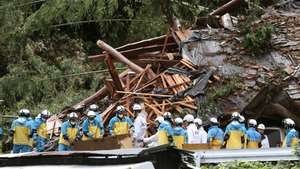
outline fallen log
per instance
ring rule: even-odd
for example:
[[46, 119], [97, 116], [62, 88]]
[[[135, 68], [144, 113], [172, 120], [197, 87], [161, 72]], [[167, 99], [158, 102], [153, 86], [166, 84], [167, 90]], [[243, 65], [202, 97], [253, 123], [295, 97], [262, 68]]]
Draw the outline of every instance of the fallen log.
[[230, 12], [232, 9], [233, 8], [238, 5], [243, 1], [241, 0], [232, 0], [222, 6], [218, 8], [209, 14], [210, 15], [220, 15], [220, 16], [225, 14], [226, 13]]
[[144, 69], [139, 66], [135, 64], [129, 60], [119, 52], [104, 42], [100, 40], [98, 40], [97, 43], [98, 46], [102, 49], [109, 53], [112, 57], [127, 65], [128, 65], [129, 68], [138, 73], [142, 72]]

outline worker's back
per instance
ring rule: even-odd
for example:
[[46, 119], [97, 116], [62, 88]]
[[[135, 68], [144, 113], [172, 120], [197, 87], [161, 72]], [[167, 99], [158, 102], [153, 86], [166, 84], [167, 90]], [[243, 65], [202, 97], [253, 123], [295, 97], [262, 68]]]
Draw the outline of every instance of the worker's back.
[[225, 137], [229, 137], [226, 140], [226, 148], [229, 149], [241, 149], [243, 146], [243, 140], [245, 133], [243, 126], [237, 121], [232, 121], [226, 128], [225, 133]]

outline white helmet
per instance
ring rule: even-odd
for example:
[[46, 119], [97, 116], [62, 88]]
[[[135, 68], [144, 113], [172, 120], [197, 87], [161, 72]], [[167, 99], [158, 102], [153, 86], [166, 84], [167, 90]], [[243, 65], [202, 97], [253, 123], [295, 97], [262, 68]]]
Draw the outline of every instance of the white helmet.
[[96, 113], [93, 111], [88, 111], [87, 116], [89, 117], [96, 116]]
[[160, 123], [162, 123], [164, 120], [165, 119], [161, 116], [157, 116], [159, 117], [155, 117], [157, 118], [153, 121], [156, 121]]
[[95, 111], [99, 108], [99, 106], [95, 104], [93, 104], [89, 106], [89, 109]]
[[73, 112], [69, 114], [69, 118], [78, 118], [78, 117], [77, 113]]
[[257, 121], [254, 119], [250, 119], [248, 122], [249, 125], [256, 126], [257, 125]]
[[139, 104], [134, 104], [132, 109], [135, 111], [139, 111], [142, 110], [142, 106]]
[[190, 114], [189, 114], [185, 115], [185, 116], [183, 120], [189, 122], [193, 122], [194, 120], [194, 116]]
[[51, 116], [51, 112], [49, 112], [49, 111], [45, 109], [46, 110], [43, 110], [40, 114], [42, 118], [46, 118], [46, 119], [50, 117]]
[[217, 119], [218, 118], [212, 117], [209, 119], [210, 122], [214, 124], [218, 124], [219, 123]]
[[31, 112], [27, 109], [21, 109], [18, 113], [19, 116], [30, 116]]
[[239, 121], [240, 123], [244, 123], [245, 119], [245, 117], [241, 115], [239, 117]]
[[125, 111], [125, 107], [121, 105], [117, 106], [116, 110], [117, 112], [121, 112]]
[[258, 125], [257, 129], [265, 130], [265, 125], [261, 123], [261, 124]]
[[196, 118], [194, 121], [194, 123], [200, 125], [201, 126], [203, 124], [201, 119], [200, 118]]
[[294, 120], [290, 119], [291, 118], [286, 118], [284, 121], [284, 122], [287, 128], [288, 127], [294, 127], [295, 125], [295, 124]]
[[237, 112], [233, 112], [231, 116], [232, 116], [232, 118], [240, 117], [240, 114]]
[[164, 112], [163, 117], [166, 118], [171, 118], [172, 116], [170, 112]]
[[183, 119], [179, 117], [178, 117], [176, 118], [175, 119], [175, 124], [182, 124], [183, 123]]

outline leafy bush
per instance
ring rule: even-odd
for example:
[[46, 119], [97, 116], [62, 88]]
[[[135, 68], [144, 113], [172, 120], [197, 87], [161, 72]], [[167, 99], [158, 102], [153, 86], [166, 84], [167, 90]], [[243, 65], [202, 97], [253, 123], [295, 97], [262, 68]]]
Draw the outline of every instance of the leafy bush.
[[256, 27], [252, 27], [252, 29], [248, 32], [247, 32], [243, 41], [243, 46], [247, 49], [252, 53], [256, 55], [262, 54], [267, 51], [267, 50], [270, 46], [271, 42], [271, 37], [274, 30], [273, 25], [269, 23], [263, 23], [263, 24]]

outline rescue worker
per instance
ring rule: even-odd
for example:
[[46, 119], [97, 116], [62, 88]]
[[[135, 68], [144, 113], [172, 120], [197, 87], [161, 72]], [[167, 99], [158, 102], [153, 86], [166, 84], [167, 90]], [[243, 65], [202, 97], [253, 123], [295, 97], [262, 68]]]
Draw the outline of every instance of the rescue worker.
[[243, 146], [245, 142], [245, 128], [240, 124], [238, 120], [239, 120], [240, 116], [238, 112], [233, 112], [235, 113], [232, 113], [231, 121], [227, 126], [225, 132], [224, 140], [225, 140], [227, 150], [228, 149], [239, 149], [243, 148]]
[[58, 151], [71, 151], [71, 145], [73, 145], [80, 137], [78, 122], [78, 115], [74, 112], [73, 112], [69, 114], [69, 120], [68, 120], [62, 124], [60, 138], [59, 137], [59, 142]]
[[48, 118], [50, 117], [51, 113], [47, 110], [43, 110], [40, 114], [34, 121], [32, 127], [32, 131], [35, 139], [36, 145], [36, 151], [41, 152], [43, 152], [45, 149], [45, 145], [48, 138], [48, 134], [47, 125], [46, 123]]
[[246, 130], [245, 120], [244, 116], [240, 115], [239, 118], [239, 122], [246, 132]]
[[196, 118], [194, 121], [195, 126], [196, 124], [197, 130], [195, 138], [195, 141], [198, 141], [199, 144], [206, 144], [207, 142], [207, 133], [204, 129], [202, 125], [202, 120], [200, 118]]
[[11, 128], [10, 131], [10, 136], [9, 141], [12, 137], [13, 139], [13, 153], [20, 153], [29, 152], [30, 150], [29, 144], [30, 134], [30, 125], [27, 120], [25, 114], [29, 112], [29, 110], [27, 109], [21, 109], [18, 113], [18, 118], [12, 122]]
[[261, 148], [270, 148], [269, 139], [268, 141], [268, 136], [264, 134], [265, 126], [264, 124], [259, 124], [257, 128], [258, 131], [261, 135]]
[[34, 138], [32, 135], [32, 132], [34, 121], [31, 116], [31, 111], [30, 112], [29, 110], [24, 112], [25, 114], [25, 116], [27, 120], [27, 122], [30, 127], [30, 137], [28, 145], [29, 145], [30, 151], [31, 151], [33, 150]]
[[104, 127], [102, 123], [100, 123], [100, 121], [96, 119], [96, 112], [92, 111], [88, 111], [87, 113], [87, 117], [84, 121], [82, 125], [83, 136], [82, 139], [84, 141], [89, 140], [93, 140], [101, 138], [103, 138], [104, 132]]
[[92, 111], [94, 111], [96, 114], [96, 120], [98, 120], [102, 125], [103, 123], [103, 121], [99, 111], [98, 110], [99, 106], [95, 104], [93, 104], [89, 106], [89, 110]]
[[257, 130], [256, 132], [257, 121], [254, 119], [250, 119], [248, 122], [248, 130], [246, 132], [246, 142], [245, 147], [251, 149], [256, 149], [260, 147], [261, 141], [261, 136], [259, 132]]
[[198, 130], [195, 124], [194, 123], [194, 116], [190, 114], [186, 114], [183, 120], [186, 124], [184, 125], [187, 126], [186, 129], [188, 137], [188, 144], [194, 144], [199, 143], [199, 140], [197, 140], [196, 134], [198, 131]]
[[113, 136], [126, 134], [135, 133], [131, 131], [135, 130], [131, 119], [125, 115], [127, 114], [124, 107], [122, 106], [118, 106], [116, 110], [116, 116], [112, 118], [109, 122], [109, 126], [108, 126], [110, 134]]
[[174, 132], [172, 127], [169, 121], [167, 121], [164, 119], [161, 123], [161, 117], [160, 119], [156, 121], [160, 123], [159, 125], [158, 132], [159, 133], [158, 138], [158, 145], [171, 144], [173, 143], [173, 138]]
[[163, 117], [164, 117], [164, 121], [168, 122], [171, 126], [173, 125], [172, 116], [170, 112], [164, 112]]
[[134, 104], [132, 108], [134, 112], [136, 117], [134, 121], [134, 133], [133, 137], [134, 141], [134, 146], [137, 147], [143, 147], [142, 139], [146, 136], [147, 128], [147, 113], [144, 111], [142, 111], [142, 107], [141, 104], [136, 104], [138, 103]]
[[182, 149], [183, 144], [187, 144], [188, 137], [187, 134], [186, 130], [182, 127], [183, 123], [183, 122], [182, 118], [178, 117], [175, 120], [175, 128], [173, 129], [174, 131], [174, 135], [173, 137], [175, 146], [179, 149]]
[[210, 127], [208, 131], [207, 142], [213, 150], [214, 149], [219, 149], [221, 148], [223, 144], [224, 134], [223, 130], [220, 128], [219, 127], [219, 123], [217, 119], [218, 118], [213, 117], [209, 119], [210, 125]]
[[159, 131], [158, 131], [160, 124], [164, 122], [164, 118], [161, 116], [159, 116], [155, 118], [154, 123], [155, 127], [157, 130], [157, 132], [153, 135], [147, 138], [143, 138], [143, 143], [147, 144], [150, 147], [158, 146], [159, 145], [158, 140], [159, 142]]
[[283, 148], [290, 147], [296, 147], [298, 145], [299, 139], [299, 133], [295, 128], [295, 123], [292, 119], [288, 118], [287, 117], [284, 121], [284, 126], [286, 130], [286, 136], [282, 145]]

